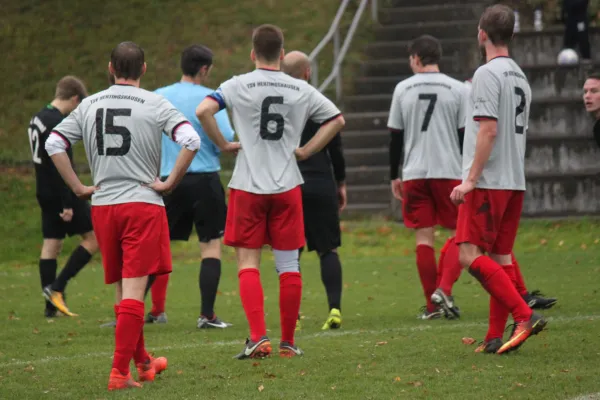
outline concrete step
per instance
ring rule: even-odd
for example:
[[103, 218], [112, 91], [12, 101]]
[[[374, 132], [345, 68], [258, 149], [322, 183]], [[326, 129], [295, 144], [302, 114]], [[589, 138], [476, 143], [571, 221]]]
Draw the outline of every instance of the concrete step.
[[536, 217], [542, 217], [588, 215], [600, 215], [600, 169], [587, 174], [583, 174], [577, 177], [567, 175], [553, 178], [547, 178], [528, 180], [523, 212], [523, 216]]
[[600, 150], [591, 138], [581, 138], [565, 136], [561, 138], [537, 138], [528, 140], [526, 152], [526, 173], [528, 177], [555, 178], [566, 176], [584, 174], [597, 170], [600, 171]]
[[361, 111], [365, 112], [372, 111], [378, 111], [389, 110], [391, 102], [392, 95], [385, 95], [387, 94], [380, 95], [376, 94], [374, 95], [370, 95], [348, 96], [344, 99], [344, 104], [345, 110], [352, 112]]
[[439, 39], [471, 38], [471, 40], [475, 40], [477, 32], [476, 29], [478, 23], [477, 19], [462, 21], [447, 21], [439, 22], [439, 21], [415, 23], [401, 24], [383, 25], [375, 28], [375, 41], [382, 41], [412, 40], [422, 35], [426, 34], [431, 35]]
[[385, 202], [381, 203], [366, 203], [348, 204], [347, 206], [341, 214], [342, 219], [346, 218], [346, 217], [354, 219], [358, 217], [363, 217], [370, 218], [376, 215], [380, 215], [384, 217], [388, 217], [390, 213], [390, 202]]
[[[477, 51], [477, 44], [476, 39], [470, 38], [461, 38], [459, 39], [441, 39], [442, 53], [442, 57], [454, 57], [460, 60], [461, 64], [465, 64], [465, 60], [469, 60], [474, 59], [477, 63], [481, 60]], [[390, 59], [392, 55], [393, 59], [404, 58], [408, 64], [408, 48], [412, 41], [412, 37], [410, 40], [386, 41], [375, 41], [368, 45], [365, 52], [372, 60], [383, 59]]]
[[366, 166], [384, 166], [389, 165], [389, 146], [384, 146], [380, 147], [374, 147], [358, 149], [344, 149], [344, 155], [347, 166], [357, 166], [361, 167]]
[[379, 129], [387, 129], [388, 111], [384, 111], [382, 112], [349, 113], [344, 113], [344, 117], [346, 122], [346, 129], [350, 130], [365, 131]]
[[[425, 5], [435, 5], [458, 4], [468, 4], [472, 5], [481, 3], [481, 1], [469, 0], [420, 0], [418, 4]], [[414, 0], [380, 0], [381, 7], [394, 7], [398, 8], [405, 7], [414, 6], [415, 2]]]
[[369, 131], [343, 131], [342, 136], [343, 146], [344, 150], [385, 147], [389, 145], [390, 138], [390, 134], [386, 127], [384, 129]]
[[446, 3], [433, 5], [424, 3], [419, 6], [414, 6], [414, 1], [411, 6], [407, 7], [389, 8], [381, 8], [379, 11], [379, 22], [384, 25], [391, 24], [414, 23], [420, 23], [430, 21], [447, 21], [470, 20], [478, 20], [485, 7], [479, 3], [475, 4], [461, 4], [459, 5]]
[[346, 168], [346, 181], [348, 185], [355, 185], [384, 184], [389, 185], [389, 167], [387, 166], [356, 166]]
[[[372, 60], [363, 62], [360, 67], [361, 75], [367, 77], [383, 77], [403, 75], [408, 76], [412, 75], [412, 71], [409, 64], [408, 57], [404, 58]], [[440, 68], [449, 74], [460, 73], [466, 66], [466, 64], [455, 57], [442, 57], [440, 64]]]
[[[530, 65], [539, 64], [551, 64], [556, 63], [557, 56], [564, 46], [564, 28], [560, 27], [550, 27], [541, 32], [529, 31], [520, 32], [516, 35], [511, 45], [511, 56], [520, 64], [526, 64]], [[592, 27], [590, 30], [590, 43], [597, 43], [600, 39], [600, 28]], [[592, 58], [595, 60], [600, 60], [600, 53], [596, 51], [592, 51]]]
[[372, 184], [368, 185], [352, 185], [347, 187], [348, 204], [363, 204], [376, 203], [380, 204], [385, 203], [389, 203], [391, 195], [391, 190], [389, 184]]

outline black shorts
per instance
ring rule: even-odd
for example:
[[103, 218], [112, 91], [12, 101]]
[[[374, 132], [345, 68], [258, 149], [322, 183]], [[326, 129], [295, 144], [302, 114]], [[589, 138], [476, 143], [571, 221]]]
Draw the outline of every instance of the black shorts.
[[305, 183], [302, 187], [302, 196], [306, 241], [309, 252], [314, 250], [321, 254], [337, 248], [341, 246], [341, 237], [339, 213], [339, 206], [336, 185], [334, 181], [330, 179], [305, 179]]
[[44, 239], [63, 239], [67, 236], [81, 235], [93, 231], [93, 227], [91, 219], [90, 205], [87, 201], [76, 199], [73, 204], [73, 216], [70, 222], [64, 222], [60, 216], [63, 210], [60, 202], [50, 202], [48, 203], [40, 202], [41, 210], [42, 233]]
[[189, 173], [185, 175], [180, 183], [173, 192], [165, 198], [165, 203], [171, 240], [188, 241], [194, 224], [197, 235], [200, 242], [206, 243], [214, 239], [223, 237], [227, 212], [225, 195], [218, 172], [210, 173]]

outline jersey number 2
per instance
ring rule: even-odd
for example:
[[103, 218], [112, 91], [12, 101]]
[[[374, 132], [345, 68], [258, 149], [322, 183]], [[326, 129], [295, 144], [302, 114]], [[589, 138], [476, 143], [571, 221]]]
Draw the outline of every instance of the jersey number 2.
[[[277, 113], [270, 113], [270, 106], [273, 104], [283, 104], [284, 100], [282, 96], [270, 96], [265, 98], [261, 105], [260, 128], [260, 135], [262, 139], [267, 140], [276, 141], [282, 138], [284, 130], [284, 119], [282, 115]], [[275, 124], [274, 130], [273, 128], [273, 124]]]
[[429, 101], [429, 102], [424, 118], [421, 129], [421, 133], [427, 131], [432, 117], [437, 100], [437, 94], [419, 94], [419, 100], [425, 100]]
[[35, 164], [42, 164], [42, 160], [40, 154], [40, 138], [41, 132], [46, 129], [41, 122], [36, 116], [31, 122], [28, 129], [28, 133], [32, 154], [32, 159]]
[[515, 130], [516, 134], [523, 134], [524, 132], [524, 126], [517, 123], [517, 120], [519, 116], [520, 115], [524, 112], [526, 104], [526, 97], [525, 93], [522, 88], [518, 87], [515, 87], [514, 90], [515, 94], [520, 97], [520, 104], [516, 107], [515, 114]]
[[[104, 108], [99, 108], [96, 113], [96, 138], [98, 155], [117, 156], [124, 156], [129, 152], [131, 144], [131, 133], [126, 127], [114, 125], [114, 118], [118, 116], [123, 117], [127, 117], [131, 116], [131, 109], [106, 109], [106, 117], [104, 117]], [[112, 147], [104, 148], [104, 135], [117, 135], [122, 137], [122, 143], [120, 147]]]

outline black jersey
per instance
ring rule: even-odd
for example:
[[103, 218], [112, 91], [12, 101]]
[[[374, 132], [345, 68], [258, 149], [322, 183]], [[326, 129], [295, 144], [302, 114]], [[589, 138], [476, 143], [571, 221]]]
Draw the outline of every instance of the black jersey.
[[[60, 111], [51, 105], [47, 105], [34, 116], [29, 123], [28, 134], [36, 176], [36, 193], [39, 204], [43, 207], [48, 206], [55, 208], [72, 208], [73, 204], [75, 200], [75, 196], [65, 183], [45, 150], [45, 142], [55, 126], [59, 124], [65, 117]], [[73, 164], [73, 156], [70, 146], [67, 153]]]
[[[298, 162], [299, 167], [304, 179], [304, 180], [315, 179], [330, 179], [334, 177], [337, 183], [345, 181], [345, 162], [342, 150], [342, 143], [340, 133], [337, 133], [335, 137], [319, 152], [313, 155], [309, 158], [303, 161]], [[301, 140], [301, 146], [305, 145], [311, 138], [315, 136], [321, 125], [309, 120], [306, 125], [302, 133]], [[333, 168], [333, 176], [332, 175], [332, 166]]]

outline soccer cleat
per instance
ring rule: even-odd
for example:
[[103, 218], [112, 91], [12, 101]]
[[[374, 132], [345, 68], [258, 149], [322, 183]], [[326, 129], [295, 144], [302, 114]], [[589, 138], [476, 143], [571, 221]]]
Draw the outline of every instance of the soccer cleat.
[[114, 368], [111, 371], [109, 378], [108, 389], [109, 391], [126, 389], [133, 388], [141, 388], [143, 384], [136, 382], [132, 379], [131, 374], [123, 375], [118, 369]]
[[427, 306], [423, 306], [421, 309], [421, 313], [422, 314], [418, 315], [418, 319], [425, 320], [438, 319], [442, 316], [444, 315], [444, 311], [440, 308], [438, 308], [430, 313], [427, 309]]
[[167, 316], [165, 312], [163, 312], [156, 316], [150, 313], [147, 314], [145, 321], [145, 323], [158, 323], [162, 324], [167, 323]]
[[111, 328], [109, 327], [115, 328], [116, 326], [116, 321], [110, 321], [106, 323], [100, 325], [101, 328]]
[[538, 290], [534, 290], [536, 291], [529, 292], [522, 297], [531, 309], [548, 309], [552, 307], [559, 301], [555, 298], [548, 298], [544, 297], [542, 293]]
[[168, 363], [166, 357], [151, 358], [145, 363], [136, 364], [137, 369], [138, 373], [138, 377], [140, 382], [147, 382], [154, 381], [156, 375], [161, 374], [167, 367]]
[[270, 340], [265, 335], [257, 342], [253, 342], [247, 338], [244, 350], [240, 353], [234, 357], [241, 360], [250, 358], [252, 359], [261, 358], [265, 358], [270, 356], [272, 349]]
[[502, 339], [498, 338], [496, 338], [489, 341], [482, 341], [479, 345], [475, 350], [476, 353], [482, 353], [493, 354], [497, 353], [500, 348], [501, 348], [503, 344]]
[[200, 329], [206, 329], [217, 328], [224, 329], [229, 327], [233, 325], [220, 320], [217, 316], [214, 316], [214, 318], [210, 320], [204, 316], [200, 316], [197, 321], [197, 328]]
[[54, 308], [45, 308], [44, 315], [47, 318], [53, 318], [57, 317], [58, 312], [56, 308], [52, 307]]
[[68, 309], [68, 308], [64, 300], [62, 292], [54, 291], [49, 287], [51, 286], [46, 286], [43, 290], [43, 296], [63, 314], [72, 317], [78, 315], [73, 313]]
[[442, 308], [445, 314], [446, 318], [451, 319], [460, 318], [460, 311], [458, 307], [454, 303], [453, 297], [444, 293], [444, 291], [438, 288], [434, 292], [431, 297], [431, 302]]
[[303, 356], [304, 352], [299, 348], [297, 346], [293, 345], [288, 342], [281, 342], [279, 348], [279, 353], [280, 357], [287, 358], [291, 358], [295, 356]]
[[330, 310], [330, 313], [325, 323], [322, 327], [322, 330], [337, 329], [341, 328], [342, 319], [340, 310], [334, 308]]
[[548, 322], [540, 315], [534, 312], [529, 320], [514, 324], [514, 327], [510, 338], [497, 352], [497, 354], [501, 354], [517, 350], [527, 339], [533, 335], [536, 335], [544, 329]]

